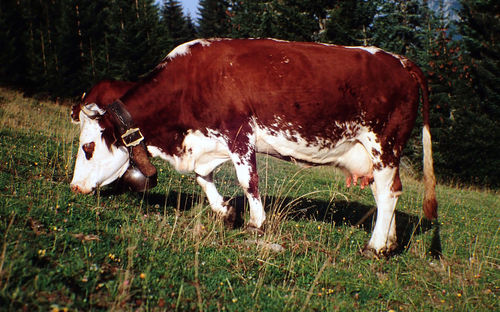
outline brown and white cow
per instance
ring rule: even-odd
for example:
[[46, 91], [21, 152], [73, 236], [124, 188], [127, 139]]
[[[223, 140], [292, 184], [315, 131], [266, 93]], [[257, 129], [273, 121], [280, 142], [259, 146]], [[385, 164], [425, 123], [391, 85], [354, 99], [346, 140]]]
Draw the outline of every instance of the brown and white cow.
[[[270, 39], [213, 39], [192, 41], [176, 47], [157, 67], [112, 105], [126, 109], [141, 132], [150, 155], [166, 160], [180, 172], [195, 172], [197, 181], [206, 194], [212, 210], [227, 218], [233, 213], [216, 189], [212, 176], [213, 169], [229, 160], [235, 166], [238, 180], [248, 199], [250, 210], [249, 228], [261, 229], [266, 218], [258, 188], [259, 179], [256, 167], [256, 152], [307, 165], [333, 165], [346, 172], [348, 185], [360, 178], [362, 186], [370, 184], [377, 206], [377, 218], [373, 234], [365, 249], [368, 253], [383, 254], [392, 251], [396, 245], [395, 206], [402, 189], [399, 172], [401, 154], [414, 126], [418, 110], [420, 89], [423, 98], [424, 200], [424, 213], [430, 220], [438, 217], [429, 127], [429, 105], [426, 79], [420, 69], [409, 60], [374, 47], [349, 47], [312, 43], [288, 42]], [[78, 117], [81, 128], [80, 145], [71, 186], [75, 192], [90, 193], [96, 187], [105, 185], [120, 177], [128, 169], [131, 151], [119, 138], [125, 132], [123, 125], [117, 127], [117, 112], [111, 113], [108, 108], [86, 98]], [[95, 146], [91, 156], [85, 149], [91, 142]]]

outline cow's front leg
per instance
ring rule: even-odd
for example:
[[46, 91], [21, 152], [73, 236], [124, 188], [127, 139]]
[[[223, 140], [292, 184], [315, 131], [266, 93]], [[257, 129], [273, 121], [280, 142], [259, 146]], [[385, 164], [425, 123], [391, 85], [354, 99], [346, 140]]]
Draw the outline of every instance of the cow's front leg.
[[385, 168], [374, 171], [374, 182], [372, 185], [372, 189], [375, 199], [377, 207], [377, 214], [375, 226], [370, 240], [362, 252], [368, 256], [377, 256], [390, 254], [397, 246], [395, 215], [395, 209], [397, 201], [401, 191], [401, 182], [400, 184], [397, 168]]
[[205, 176], [197, 175], [196, 180], [203, 190], [206, 195], [212, 210], [213, 211], [224, 219], [225, 226], [232, 228], [236, 221], [237, 216], [235, 208], [231, 206], [228, 206], [226, 202], [224, 202], [223, 197], [219, 194], [213, 181], [213, 173], [209, 173], [209, 174]]
[[259, 179], [257, 171], [255, 149], [251, 148], [244, 154], [233, 153], [231, 157], [235, 167], [238, 180], [249, 202], [250, 218], [248, 225], [248, 229], [258, 233], [262, 233], [262, 226], [266, 218], [258, 189]]

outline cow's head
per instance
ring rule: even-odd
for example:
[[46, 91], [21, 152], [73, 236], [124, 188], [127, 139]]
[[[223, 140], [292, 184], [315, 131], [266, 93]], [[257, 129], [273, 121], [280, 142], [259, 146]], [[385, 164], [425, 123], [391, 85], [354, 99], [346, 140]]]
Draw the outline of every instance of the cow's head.
[[129, 166], [129, 152], [125, 146], [115, 144], [113, 137], [113, 129], [106, 129], [111, 125], [106, 115], [106, 111], [98, 107], [95, 103], [82, 106], [77, 117], [78, 108], [73, 108], [72, 118], [74, 122], [79, 123], [80, 129], [79, 147], [72, 181], [71, 182], [71, 189], [76, 192], [86, 194], [92, 192], [96, 187], [106, 185], [114, 181], [123, 175]]
[[[74, 107], [71, 115], [74, 123], [80, 124], [80, 132], [79, 145], [73, 178], [71, 182], [71, 188], [74, 192], [86, 194], [92, 192], [95, 188], [109, 184], [121, 177], [132, 190], [143, 191], [156, 185], [156, 170], [149, 161], [143, 145], [126, 148], [120, 136], [116, 131], [115, 121], [106, 110], [93, 103]], [[132, 166], [131, 159], [135, 160]]]

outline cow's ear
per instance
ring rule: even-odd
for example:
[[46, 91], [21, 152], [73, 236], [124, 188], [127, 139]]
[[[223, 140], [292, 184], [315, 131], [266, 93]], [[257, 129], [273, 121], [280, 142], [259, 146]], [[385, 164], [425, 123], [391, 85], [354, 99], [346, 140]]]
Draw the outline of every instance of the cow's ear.
[[80, 115], [81, 108], [80, 104], [75, 104], [72, 106], [71, 115], [71, 119], [72, 123], [77, 124], [80, 122], [79, 117], [79, 113]]
[[83, 105], [81, 105], [81, 111], [87, 116], [92, 119], [95, 119], [101, 116], [106, 112], [105, 110], [100, 108], [97, 104], [93, 103], [89, 104]]

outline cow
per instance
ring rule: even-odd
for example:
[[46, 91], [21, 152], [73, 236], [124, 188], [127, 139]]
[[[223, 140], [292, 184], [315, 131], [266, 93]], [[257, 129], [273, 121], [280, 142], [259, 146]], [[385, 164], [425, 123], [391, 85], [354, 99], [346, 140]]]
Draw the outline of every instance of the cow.
[[[424, 215], [429, 219], [436, 219], [437, 211], [429, 119], [428, 84], [421, 70], [410, 60], [375, 47], [351, 47], [316, 43], [292, 42], [273, 39], [197, 39], [176, 47], [150, 72], [110, 105], [104, 106], [87, 99], [76, 109], [81, 129], [78, 153], [71, 188], [74, 192], [86, 194], [117, 179], [133, 166], [139, 172], [145, 189], [156, 176], [147, 156], [159, 157], [167, 161], [179, 172], [194, 172], [198, 183], [206, 194], [211, 210], [226, 219], [234, 218], [235, 209], [224, 201], [213, 181], [213, 170], [224, 162], [231, 161], [235, 168], [238, 181], [248, 199], [250, 214], [247, 229], [261, 232], [266, 218], [258, 189], [259, 179], [256, 166], [256, 152], [307, 166], [331, 165], [345, 171], [348, 185], [360, 179], [361, 187], [370, 185], [376, 203], [377, 215], [374, 231], [363, 251], [368, 256], [389, 255], [396, 247], [395, 207], [402, 190], [399, 167], [403, 149], [415, 124], [421, 97], [423, 105], [423, 165], [425, 190], [423, 204]], [[136, 150], [142, 151], [143, 157], [136, 157]], [[85, 147], [93, 145], [92, 154]]]

